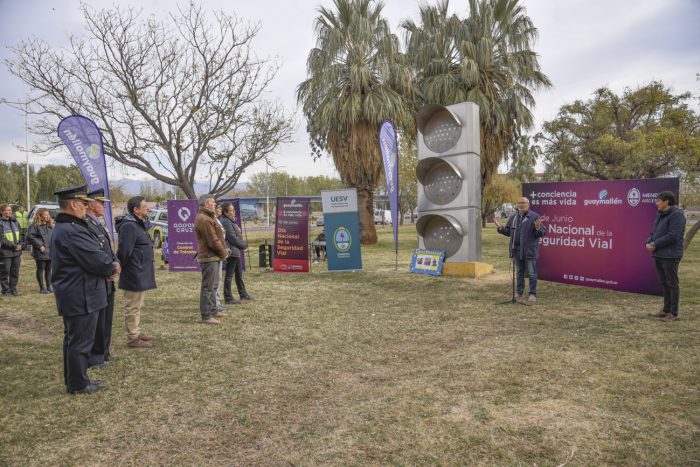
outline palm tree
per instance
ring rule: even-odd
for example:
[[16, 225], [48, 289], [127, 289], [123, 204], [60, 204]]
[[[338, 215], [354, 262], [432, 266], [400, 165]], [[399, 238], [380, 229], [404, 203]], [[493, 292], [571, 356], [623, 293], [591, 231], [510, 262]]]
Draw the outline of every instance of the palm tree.
[[531, 48], [538, 32], [518, 0], [469, 0], [469, 16], [464, 19], [448, 14], [449, 0], [441, 0], [434, 6], [428, 5], [420, 7], [420, 20], [418, 24], [411, 20], [403, 21], [402, 26], [406, 33], [406, 48], [416, 70], [418, 91], [423, 102], [448, 105], [464, 101], [476, 102], [480, 109], [482, 189], [489, 183], [499, 164], [523, 129], [531, 128], [534, 119], [530, 110], [534, 105], [533, 90], [551, 86], [550, 80], [540, 70], [537, 55]]
[[390, 30], [388, 23], [381, 14], [383, 3], [372, 0], [335, 0], [332, 11], [320, 6], [315, 24], [317, 39], [316, 47], [310, 51], [307, 62], [308, 78], [297, 87], [297, 98], [303, 109], [312, 146], [317, 157], [324, 150], [331, 154], [342, 181], [347, 186], [357, 188], [361, 231], [361, 244], [373, 244], [377, 241], [373, 212], [373, 194], [383, 168], [378, 141], [378, 126], [384, 119], [392, 119], [398, 127], [409, 127], [413, 125], [413, 115], [405, 100], [413, 96], [414, 84], [408, 59], [400, 53], [398, 39]]

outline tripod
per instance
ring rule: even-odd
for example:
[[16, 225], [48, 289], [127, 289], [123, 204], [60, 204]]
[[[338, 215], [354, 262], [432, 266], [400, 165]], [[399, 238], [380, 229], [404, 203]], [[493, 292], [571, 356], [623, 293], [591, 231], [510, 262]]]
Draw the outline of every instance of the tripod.
[[518, 259], [515, 257], [514, 242], [515, 235], [519, 235], [519, 229], [520, 225], [516, 224], [518, 213], [516, 212], [510, 220], [512, 232], [509, 238], [509, 255], [511, 259], [512, 296], [510, 300], [499, 302], [498, 305], [509, 304], [514, 304], [524, 306], [531, 306], [527, 303], [516, 300], [516, 272], [515, 261]]

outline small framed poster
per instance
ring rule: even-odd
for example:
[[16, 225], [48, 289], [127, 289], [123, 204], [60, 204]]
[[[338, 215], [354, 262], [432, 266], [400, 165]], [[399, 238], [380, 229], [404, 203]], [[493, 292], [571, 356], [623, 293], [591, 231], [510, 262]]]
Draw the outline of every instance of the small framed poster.
[[416, 249], [415, 248], [410, 267], [410, 271], [414, 273], [440, 276], [442, 271], [445, 255], [445, 250], [434, 250]]

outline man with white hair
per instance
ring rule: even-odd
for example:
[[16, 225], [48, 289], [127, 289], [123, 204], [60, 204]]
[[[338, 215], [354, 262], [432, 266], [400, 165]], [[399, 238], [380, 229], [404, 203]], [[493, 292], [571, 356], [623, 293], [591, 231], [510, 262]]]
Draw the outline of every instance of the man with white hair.
[[525, 287], [525, 271], [527, 270], [529, 281], [529, 301], [535, 302], [537, 293], [537, 260], [539, 256], [539, 239], [546, 235], [547, 231], [539, 215], [530, 209], [530, 204], [528, 198], [522, 197], [517, 201], [517, 210], [508, 220], [504, 227], [498, 219], [494, 217], [494, 222], [499, 233], [510, 238], [509, 247], [509, 255], [515, 263], [517, 278], [516, 287], [517, 299], [522, 299]]

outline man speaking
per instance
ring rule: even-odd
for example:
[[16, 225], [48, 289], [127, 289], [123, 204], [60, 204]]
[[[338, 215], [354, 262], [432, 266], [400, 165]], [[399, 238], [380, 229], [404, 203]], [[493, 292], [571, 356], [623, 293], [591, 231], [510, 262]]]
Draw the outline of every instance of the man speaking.
[[498, 219], [494, 217], [494, 222], [499, 233], [511, 238], [509, 245], [509, 255], [515, 263], [517, 277], [516, 290], [518, 299], [522, 299], [525, 286], [524, 276], [526, 268], [529, 280], [529, 301], [535, 302], [537, 293], [537, 260], [539, 256], [539, 239], [546, 235], [547, 231], [542, 222], [539, 214], [529, 209], [530, 205], [528, 198], [522, 197], [517, 201], [517, 210], [508, 220], [504, 227]]

